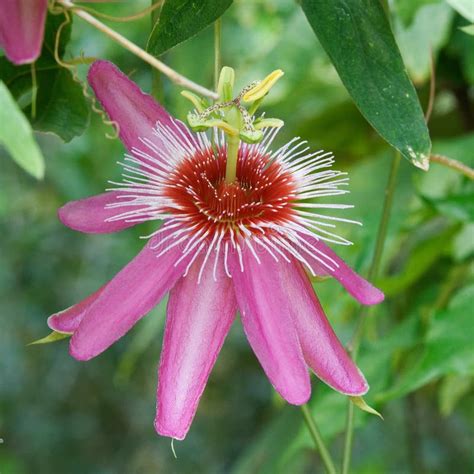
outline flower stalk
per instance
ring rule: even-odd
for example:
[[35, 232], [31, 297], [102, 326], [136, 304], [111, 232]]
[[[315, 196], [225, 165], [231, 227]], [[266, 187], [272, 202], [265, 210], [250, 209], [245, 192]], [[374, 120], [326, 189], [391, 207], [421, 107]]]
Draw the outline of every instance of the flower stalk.
[[237, 168], [237, 164], [238, 154], [240, 143], [240, 138], [236, 137], [229, 136], [227, 140], [227, 153], [226, 172], [225, 179], [227, 183], [231, 183], [236, 180]]
[[336, 470], [335, 465], [329, 452], [325, 445], [318, 428], [311, 414], [307, 404], [301, 406], [302, 413], [309, 432], [319, 452], [325, 467], [328, 474], [336, 474]]
[[[374, 253], [371, 265], [368, 274], [369, 281], [376, 279], [379, 272], [385, 243], [397, 180], [399, 167], [401, 159], [400, 153], [396, 152], [393, 159], [386, 189], [383, 209], [378, 231]], [[347, 410], [343, 457], [342, 470], [342, 474], [348, 474], [350, 470], [351, 457], [352, 451], [354, 424], [354, 405], [349, 398], [347, 404]], [[357, 320], [357, 326], [348, 348], [353, 360], [356, 361], [362, 338], [364, 334], [367, 318], [368, 308], [364, 306], [360, 310]]]
[[219, 75], [221, 70], [222, 64], [221, 42], [222, 30], [222, 21], [220, 18], [215, 21], [214, 26], [214, 87], [216, 91], [218, 87]]

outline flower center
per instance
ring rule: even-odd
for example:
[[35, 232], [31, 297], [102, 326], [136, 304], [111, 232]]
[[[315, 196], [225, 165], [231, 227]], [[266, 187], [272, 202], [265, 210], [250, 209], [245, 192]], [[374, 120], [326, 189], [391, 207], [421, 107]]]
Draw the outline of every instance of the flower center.
[[194, 155], [183, 159], [170, 176], [164, 190], [164, 195], [174, 203], [167, 211], [177, 217], [181, 216], [193, 226], [216, 226], [223, 230], [231, 228], [237, 230], [252, 229], [256, 230], [263, 223], [267, 228], [269, 223], [282, 224], [293, 217], [292, 203], [295, 196], [295, 185], [290, 173], [285, 170], [280, 163], [270, 160], [269, 156], [262, 154], [258, 149], [245, 146], [240, 147], [237, 163], [236, 180], [230, 183], [226, 181], [226, 147], [210, 148], [197, 151]]

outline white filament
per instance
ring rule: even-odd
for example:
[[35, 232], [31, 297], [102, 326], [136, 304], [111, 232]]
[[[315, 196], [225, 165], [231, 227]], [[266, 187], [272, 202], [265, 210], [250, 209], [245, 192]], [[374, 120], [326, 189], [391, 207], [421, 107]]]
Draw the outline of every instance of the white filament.
[[[154, 139], [140, 138], [143, 149], [135, 148], [124, 157], [122, 182], [110, 182], [114, 186], [107, 191], [118, 191], [117, 200], [106, 207], [121, 210], [107, 221], [140, 222], [150, 220], [165, 220], [165, 225], [145, 238], [156, 238], [154, 245], [159, 256], [174, 248], [180, 248], [181, 252], [174, 265], [187, 260], [185, 275], [204, 249], [204, 257], [201, 261], [198, 276], [199, 282], [213, 252], [212, 270], [214, 279], [218, 279], [218, 262], [222, 262], [226, 276], [231, 277], [228, 262], [230, 251], [237, 252], [240, 269], [244, 271], [243, 245], [247, 247], [256, 262], [260, 264], [259, 252], [265, 252], [278, 262], [280, 258], [288, 262], [293, 258], [299, 261], [314, 275], [316, 271], [313, 265], [318, 265], [333, 273], [339, 265], [336, 261], [308, 242], [309, 237], [349, 246], [351, 242], [327, 229], [334, 229], [337, 222], [360, 224], [356, 221], [314, 211], [322, 209], [348, 209], [351, 205], [314, 202], [318, 198], [347, 194], [348, 179], [346, 173], [331, 169], [335, 159], [332, 153], [322, 151], [310, 152], [306, 142], [297, 137], [274, 151], [269, 151], [278, 132], [277, 128], [264, 130], [264, 139], [258, 144], [241, 144], [242, 151], [247, 157], [264, 156], [268, 158], [260, 164], [263, 170], [271, 161], [281, 165], [280, 177], [284, 172], [291, 176], [295, 192], [279, 203], [247, 203], [243, 206], [259, 205], [274, 213], [286, 207], [291, 206], [291, 219], [280, 220], [277, 224], [255, 218], [250, 224], [235, 222], [236, 227], [222, 224], [219, 220], [220, 216], [211, 218], [205, 227], [198, 228], [191, 215], [184, 214], [182, 206], [165, 195], [165, 188], [172, 177], [198, 204], [199, 196], [176, 173], [178, 165], [184, 160], [200, 151], [205, 152], [211, 148], [211, 142], [205, 133], [189, 134], [181, 122], [173, 120], [171, 125], [165, 126], [158, 123], [153, 131]], [[225, 135], [220, 131], [214, 130], [218, 148], [225, 149]], [[265, 187], [271, 185], [267, 178], [260, 186]], [[212, 239], [207, 239], [214, 229]]]

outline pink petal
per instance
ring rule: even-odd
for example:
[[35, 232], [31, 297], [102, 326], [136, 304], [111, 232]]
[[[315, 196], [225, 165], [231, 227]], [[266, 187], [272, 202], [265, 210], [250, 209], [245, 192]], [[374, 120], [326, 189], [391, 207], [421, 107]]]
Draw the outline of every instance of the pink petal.
[[233, 253], [229, 254], [229, 266], [234, 282], [234, 287], [244, 329], [251, 346], [275, 389], [290, 403], [298, 405], [304, 403], [309, 399], [311, 390], [309, 375], [294, 324], [291, 318], [291, 308], [296, 302], [289, 299], [287, 294], [285, 278], [281, 266], [289, 264], [283, 261], [277, 262], [265, 251], [259, 251], [260, 265], [255, 259], [247, 247], [242, 249], [244, 272], [240, 268], [238, 256]]
[[281, 270], [285, 284], [285, 295], [293, 303], [291, 311], [305, 359], [316, 375], [335, 390], [348, 395], [362, 395], [368, 391], [368, 385], [363, 375], [348, 355], [330, 325], [316, 296], [307, 276], [299, 263], [294, 261], [294, 265], [282, 265]]
[[329, 259], [322, 257], [320, 258], [329, 264], [333, 269], [330, 269], [320, 263], [319, 261], [305, 253], [305, 257], [317, 272], [324, 269], [322, 273], [331, 275], [341, 283], [351, 295], [361, 303], [367, 305], [373, 305], [382, 302], [384, 298], [384, 294], [366, 280], [359, 275], [351, 268], [329, 247], [320, 240], [307, 234], [300, 233], [299, 237], [305, 241], [309, 247], [312, 247], [320, 252], [319, 254], [310, 249], [310, 251], [320, 256], [322, 254], [326, 255]]
[[17, 65], [34, 62], [40, 55], [43, 39], [48, 0], [0, 0], [0, 46], [4, 48], [7, 58]]
[[193, 264], [187, 276], [181, 278], [171, 292], [167, 310], [167, 319], [158, 377], [157, 408], [155, 427], [159, 434], [183, 440], [188, 431], [209, 376], [228, 332], [234, 319], [237, 307], [231, 279], [224, 274], [219, 264], [215, 282], [213, 275], [213, 264], [208, 262], [198, 284], [198, 276], [202, 263], [202, 257]]
[[164, 149], [159, 138], [153, 134], [153, 129], [157, 124], [163, 127], [167, 126], [172, 128], [179, 141], [183, 140], [177, 132], [177, 127], [188, 137], [192, 136], [185, 125], [180, 122], [174, 121], [170, 115], [149, 95], [145, 93], [113, 64], [107, 61], [100, 60], [93, 63], [89, 70], [88, 80], [95, 93], [111, 120], [117, 122], [121, 139], [130, 152], [134, 146], [149, 153], [148, 149], [139, 138], [149, 138], [160, 150], [162, 160], [168, 151]]
[[[157, 256], [168, 243], [162, 245], [157, 237], [150, 241], [140, 253], [109, 282], [95, 302], [88, 308], [77, 330], [72, 337], [70, 345], [70, 354], [78, 360], [87, 360], [100, 354], [132, 328], [136, 322], [150, 311], [174, 285], [179, 278], [184, 272], [189, 259], [184, 259], [175, 267], [175, 263], [182, 254], [182, 250], [177, 246], [158, 257]], [[158, 243], [157, 250], [151, 247]], [[163, 233], [160, 238], [167, 234]]]
[[55, 331], [67, 333], [71, 333], [75, 332], [82, 320], [89, 307], [95, 302], [102, 292], [105, 287], [105, 285], [98, 290], [80, 302], [64, 310], [54, 314], [49, 317], [47, 323], [50, 328]]
[[58, 216], [61, 222], [68, 227], [75, 230], [86, 233], [107, 233], [116, 232], [138, 224], [140, 222], [128, 222], [125, 220], [118, 220], [106, 221], [130, 209], [130, 207], [106, 208], [106, 205], [119, 202], [119, 197], [121, 193], [113, 191], [104, 193], [87, 198], [69, 202], [58, 210]]

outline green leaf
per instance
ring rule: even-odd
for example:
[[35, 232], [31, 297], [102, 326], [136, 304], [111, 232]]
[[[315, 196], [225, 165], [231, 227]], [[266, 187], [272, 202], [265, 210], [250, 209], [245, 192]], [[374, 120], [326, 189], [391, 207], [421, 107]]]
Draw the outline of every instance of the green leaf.
[[41, 152], [34, 138], [32, 129], [30, 125], [8, 90], [4, 83], [0, 81], [0, 144], [4, 146], [17, 164], [30, 174], [39, 179], [44, 176], [44, 160]]
[[474, 222], [474, 189], [473, 191], [446, 197], [447, 198], [433, 200], [429, 201], [437, 210], [441, 214], [443, 214], [460, 221], [470, 222]]
[[474, 6], [472, 0], [447, 0], [447, 3], [455, 10], [461, 15], [469, 21], [474, 23]]
[[446, 250], [457, 230], [457, 227], [453, 227], [443, 232], [438, 233], [432, 237], [424, 239], [410, 254], [403, 268], [396, 274], [378, 280], [377, 284], [384, 292], [388, 296], [399, 294], [422, 277], [440, 257]]
[[147, 50], [154, 55], [158, 56], [195, 35], [218, 19], [227, 9], [232, 4], [232, 0], [204, 0], [197, 2], [194, 0], [166, 0], [163, 6], [158, 20], [155, 24], [148, 40]]
[[474, 375], [474, 353], [472, 349], [472, 309], [474, 305], [474, 285], [465, 288], [459, 292], [445, 311], [438, 312], [433, 319], [424, 341], [422, 351], [417, 363], [408, 367], [402, 374], [397, 384], [392, 389], [377, 397], [378, 401], [401, 397], [438, 378], [449, 373], [464, 375]]
[[474, 36], [474, 24], [463, 27], [460, 27], [461, 30], [466, 33], [472, 36]]
[[469, 25], [459, 29], [460, 37], [455, 34], [453, 36], [453, 43], [455, 40], [457, 44], [456, 47], [457, 51], [460, 56], [462, 66], [463, 74], [469, 85], [474, 86], [474, 25]]
[[56, 134], [65, 142], [71, 141], [74, 137], [82, 135], [88, 125], [89, 117], [89, 108], [85, 100], [81, 86], [73, 80], [71, 73], [67, 70], [61, 69], [53, 73], [39, 74], [38, 77], [39, 91], [37, 103], [37, 113], [36, 117], [33, 121], [33, 125], [36, 130], [43, 132]]
[[410, 25], [419, 9], [425, 5], [439, 2], [439, 0], [394, 0], [394, 9], [397, 16], [400, 19], [404, 26], [408, 26]]
[[70, 337], [73, 334], [69, 333], [64, 333], [53, 331], [50, 334], [42, 338], [32, 342], [27, 345], [33, 345], [46, 344], [54, 342]]
[[453, 242], [452, 251], [453, 258], [458, 262], [474, 256], [474, 223], [466, 223], [461, 229], [455, 238]]
[[[458, 172], [435, 163], [433, 163], [429, 173], [418, 174], [415, 178], [415, 182], [417, 190], [423, 197], [435, 200], [445, 198], [452, 195], [461, 193], [464, 187], [465, 177]], [[474, 134], [470, 134], [441, 141], [438, 141], [433, 144], [433, 153], [443, 155], [461, 162], [473, 168], [474, 164], [474, 155], [472, 151], [474, 148]]]
[[[42, 53], [34, 65], [36, 72], [37, 87], [36, 116], [32, 117], [31, 108], [33, 84], [31, 66], [15, 66], [7, 61], [5, 57], [0, 58], [0, 77], [5, 83], [28, 117], [34, 129], [42, 132], [57, 134], [63, 141], [68, 142], [73, 138], [82, 134], [85, 130], [88, 124], [90, 112], [87, 102], [82, 92], [82, 86], [75, 81], [70, 71], [59, 66], [54, 57], [54, 47], [57, 30], [64, 20], [63, 15], [48, 15]], [[62, 29], [58, 50], [59, 57], [63, 55], [70, 36], [71, 24]]]
[[361, 112], [381, 136], [414, 165], [424, 170], [428, 170], [431, 147], [430, 138], [421, 107], [415, 90], [407, 75], [403, 62], [384, 11], [379, 1], [365, 0], [359, 2], [343, 0], [336, 0], [329, 2], [321, 0], [302, 0], [302, 7], [311, 25], [322, 45], [330, 57], [341, 79]]
[[367, 413], [375, 415], [384, 420], [383, 416], [376, 410], [367, 404], [363, 398], [364, 397], [350, 396], [349, 397], [350, 401], [356, 406], [363, 411], [367, 412]]
[[431, 65], [431, 55], [435, 58], [440, 48], [444, 46], [448, 40], [454, 15], [453, 11], [449, 6], [444, 3], [438, 3], [424, 6], [418, 10], [412, 24], [405, 28], [400, 21], [395, 21], [394, 24], [395, 35], [403, 58], [411, 78], [416, 83], [422, 83], [430, 77]]

